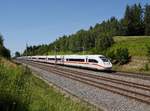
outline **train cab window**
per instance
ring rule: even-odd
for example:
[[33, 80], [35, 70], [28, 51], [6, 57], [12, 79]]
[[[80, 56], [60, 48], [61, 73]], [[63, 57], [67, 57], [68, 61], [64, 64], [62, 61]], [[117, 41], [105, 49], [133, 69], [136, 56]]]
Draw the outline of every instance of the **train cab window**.
[[94, 63], [98, 63], [98, 61], [94, 59], [90, 59], [87, 61]]
[[100, 59], [104, 62], [109, 62], [107, 58], [103, 56], [100, 56]]

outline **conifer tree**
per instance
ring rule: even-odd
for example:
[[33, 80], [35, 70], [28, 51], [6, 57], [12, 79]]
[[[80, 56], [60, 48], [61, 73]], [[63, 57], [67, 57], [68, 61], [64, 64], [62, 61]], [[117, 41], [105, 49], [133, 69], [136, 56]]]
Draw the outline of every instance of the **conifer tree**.
[[0, 35], [0, 46], [3, 46], [3, 38], [1, 34]]
[[135, 35], [142, 35], [144, 34], [143, 19], [143, 13], [142, 8], [140, 4], [136, 5], [138, 4], [134, 4], [133, 6], [129, 6], [127, 5], [124, 17], [124, 21], [123, 24], [125, 28], [124, 28], [126, 31], [126, 35], [132, 35], [130, 36]]
[[150, 35], [150, 5], [146, 4], [145, 7], [145, 11], [144, 16], [145, 14], [144, 18], [145, 30], [145, 35]]

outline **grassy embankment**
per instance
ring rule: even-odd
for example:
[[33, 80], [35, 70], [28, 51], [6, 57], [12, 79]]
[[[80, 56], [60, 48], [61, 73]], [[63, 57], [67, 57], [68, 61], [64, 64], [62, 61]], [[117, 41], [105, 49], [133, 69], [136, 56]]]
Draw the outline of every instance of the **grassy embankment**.
[[144, 73], [142, 72], [150, 74], [150, 64], [148, 60], [147, 59], [147, 46], [150, 46], [150, 36], [116, 36], [115, 38], [114, 36], [115, 43], [110, 49], [110, 50], [114, 50], [118, 48], [128, 48], [130, 56], [131, 56], [131, 61], [127, 64], [119, 66], [115, 65], [114, 65], [113, 69], [115, 69], [119, 71], [135, 72], [140, 73]]
[[85, 104], [84, 103], [71, 100], [72, 99], [68, 97], [64, 97], [64, 94], [62, 94], [51, 86], [49, 86], [41, 80], [32, 75], [29, 69], [27, 68], [23, 68], [20, 66], [18, 66], [6, 60], [2, 59], [0, 61], [0, 107], [1, 111], [86, 111], [95, 110], [95, 108], [89, 107]]

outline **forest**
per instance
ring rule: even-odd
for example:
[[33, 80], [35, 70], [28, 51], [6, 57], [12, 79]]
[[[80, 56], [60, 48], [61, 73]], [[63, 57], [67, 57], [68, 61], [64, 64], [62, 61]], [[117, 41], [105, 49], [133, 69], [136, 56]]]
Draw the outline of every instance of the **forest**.
[[27, 47], [24, 52], [23, 55], [42, 55], [55, 54], [56, 52], [59, 54], [76, 54], [74, 53], [83, 54], [104, 54], [106, 53], [108, 48], [112, 46], [115, 42], [113, 38], [115, 36], [142, 36], [144, 35], [149, 36], [150, 34], [150, 5], [146, 4], [145, 6], [141, 6], [141, 4], [136, 4], [132, 5], [127, 5], [123, 16], [121, 19], [117, 19], [116, 17], [112, 17], [108, 20], [104, 20], [103, 22], [99, 23], [98, 23], [94, 26], [90, 26], [88, 30], [81, 29], [74, 34], [70, 35], [65, 35], [61, 37], [59, 37], [53, 42], [49, 44], [44, 44], [35, 46], [35, 45]]

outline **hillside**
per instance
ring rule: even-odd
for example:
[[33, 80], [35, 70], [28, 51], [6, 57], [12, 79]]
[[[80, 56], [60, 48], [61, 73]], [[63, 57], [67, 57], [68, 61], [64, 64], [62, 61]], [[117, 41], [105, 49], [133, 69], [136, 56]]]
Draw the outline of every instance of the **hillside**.
[[131, 56], [146, 56], [147, 52], [147, 46], [150, 46], [150, 36], [115, 36], [114, 38], [115, 44], [113, 44], [111, 48], [110, 49], [110, 50], [114, 50], [118, 48], [128, 48], [129, 52]]
[[116, 36], [114, 37], [113, 37], [115, 42], [116, 43], [111, 46], [113, 47], [110, 47], [108, 51], [117, 50], [115, 49], [122, 48], [127, 48], [129, 52], [129, 54], [131, 57], [131, 59], [129, 63], [128, 64], [120, 65], [113, 65], [113, 69], [119, 71], [132, 72], [141, 73], [145, 73], [150, 74], [150, 64], [147, 58], [147, 46], [150, 46], [150, 36]]

